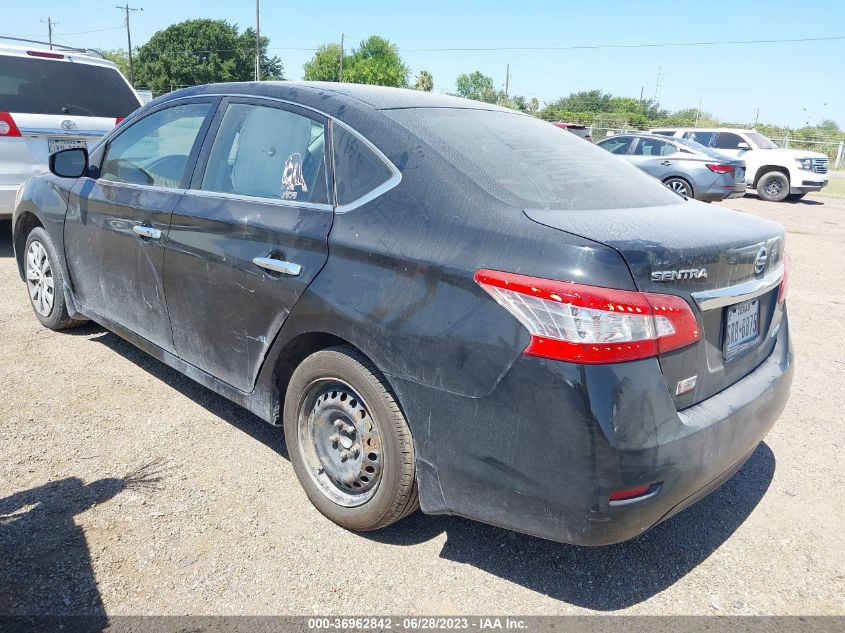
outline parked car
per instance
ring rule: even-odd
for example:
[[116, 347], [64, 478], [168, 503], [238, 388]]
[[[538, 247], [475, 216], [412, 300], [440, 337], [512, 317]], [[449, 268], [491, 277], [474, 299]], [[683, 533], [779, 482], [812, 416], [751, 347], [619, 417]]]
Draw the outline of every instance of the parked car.
[[824, 154], [807, 150], [781, 149], [772, 141], [755, 130], [731, 128], [661, 128], [650, 130], [653, 134], [693, 140], [722, 154], [742, 159], [746, 162], [746, 182], [749, 189], [755, 189], [759, 197], [768, 201], [799, 200], [810, 192], [819, 191], [828, 184], [828, 157]]
[[708, 202], [743, 196], [746, 190], [744, 161], [727, 157], [692, 141], [645, 134], [620, 134], [605, 138], [597, 143], [600, 147], [622, 157], [642, 170], [658, 179], [675, 192], [685, 196]]
[[90, 146], [141, 104], [140, 99], [113, 63], [96, 57], [69, 51], [47, 50], [0, 44], [0, 219], [11, 217], [16, 193], [21, 183], [34, 174], [46, 171], [49, 154], [64, 148]]
[[569, 123], [561, 121], [551, 123], [555, 126], [568, 131], [579, 137], [592, 142], [591, 128], [579, 124]]
[[414, 511], [456, 514], [543, 537], [579, 544], [609, 544], [636, 536], [712, 491], [743, 465], [786, 405], [793, 369], [785, 296], [787, 264], [783, 226], [754, 216], [685, 200], [629, 164], [533, 117], [488, 104], [418, 91], [335, 83], [269, 82], [201, 86], [170, 93], [136, 112], [91, 149], [68, 148], [51, 155], [51, 173], [35, 177], [23, 187], [13, 222], [15, 256], [36, 316], [47, 328], [64, 329], [91, 318], [198, 382], [283, 428], [291, 463], [310, 500], [323, 514], [346, 528], [365, 531], [383, 527]]

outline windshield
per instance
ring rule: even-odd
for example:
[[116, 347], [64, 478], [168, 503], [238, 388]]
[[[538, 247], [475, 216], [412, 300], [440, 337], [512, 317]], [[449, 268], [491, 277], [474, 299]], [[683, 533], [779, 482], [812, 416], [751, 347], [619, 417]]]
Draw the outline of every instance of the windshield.
[[11, 56], [0, 56], [0, 111], [18, 113], [107, 117], [125, 117], [140, 106], [137, 96], [115, 68], [90, 64]]
[[667, 188], [626, 161], [551, 124], [531, 116], [499, 111], [440, 108], [410, 108], [382, 111], [429, 144], [458, 170], [465, 174], [487, 191], [505, 203], [524, 208], [571, 209], [615, 209], [678, 204], [679, 198]]
[[774, 142], [762, 135], [756, 132], [748, 132], [746, 134], [759, 149], [777, 149], [778, 147]]

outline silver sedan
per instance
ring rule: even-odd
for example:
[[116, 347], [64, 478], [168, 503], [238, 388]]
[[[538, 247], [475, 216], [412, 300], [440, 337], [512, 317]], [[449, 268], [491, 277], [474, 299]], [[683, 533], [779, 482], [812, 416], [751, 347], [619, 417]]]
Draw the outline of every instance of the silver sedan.
[[597, 143], [601, 147], [627, 160], [656, 178], [681, 195], [703, 201], [715, 201], [743, 196], [746, 190], [745, 175], [745, 162], [719, 153], [694, 141], [649, 134], [620, 134], [605, 138]]

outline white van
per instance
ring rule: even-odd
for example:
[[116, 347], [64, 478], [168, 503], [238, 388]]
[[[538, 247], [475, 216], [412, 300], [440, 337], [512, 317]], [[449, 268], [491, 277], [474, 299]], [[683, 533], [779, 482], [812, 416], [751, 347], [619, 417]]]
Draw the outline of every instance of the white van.
[[0, 44], [0, 219], [11, 218], [17, 188], [30, 177], [47, 169], [49, 153], [69, 147], [91, 146], [117, 123], [141, 105], [138, 95], [112, 62], [85, 54], [60, 50], [48, 50], [12, 45]]

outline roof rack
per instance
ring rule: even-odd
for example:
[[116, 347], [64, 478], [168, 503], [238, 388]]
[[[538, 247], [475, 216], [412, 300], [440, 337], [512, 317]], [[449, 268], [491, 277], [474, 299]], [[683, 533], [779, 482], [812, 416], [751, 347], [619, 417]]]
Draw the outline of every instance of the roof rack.
[[30, 44], [37, 44], [49, 47], [55, 50], [76, 52], [100, 58], [104, 58], [100, 52], [94, 49], [74, 47], [60, 44], [29, 39], [19, 38], [10, 36], [0, 35], [0, 40], [8, 40], [16, 42], [20, 42]]

